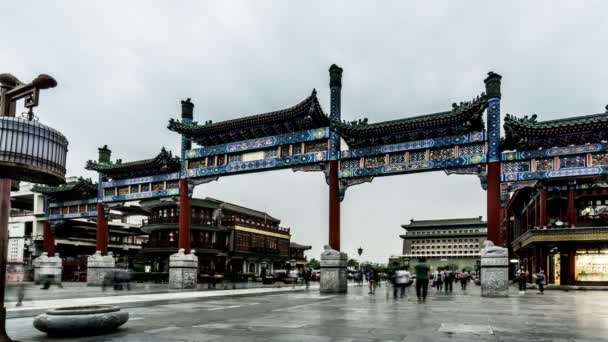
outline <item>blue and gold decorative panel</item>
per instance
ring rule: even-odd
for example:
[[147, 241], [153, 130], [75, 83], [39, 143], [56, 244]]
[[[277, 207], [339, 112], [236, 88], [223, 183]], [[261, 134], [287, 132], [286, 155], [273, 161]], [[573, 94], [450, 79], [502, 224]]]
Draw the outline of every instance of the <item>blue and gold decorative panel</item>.
[[539, 171], [553, 170], [554, 168], [554, 159], [552, 158], [550, 159], [542, 159], [536, 160], [536, 170]]
[[210, 156], [252, 151], [283, 145], [326, 139], [329, 139], [329, 127], [322, 128], [309, 130], [274, 136], [231, 143], [200, 148], [190, 150], [186, 152], [186, 159], [192, 159]]
[[559, 157], [560, 165], [560, 169], [575, 168], [585, 167], [585, 159], [586, 159], [585, 155], [581, 155], [577, 156]]
[[60, 214], [54, 214], [48, 215], [48, 221], [55, 221], [69, 219], [84, 218], [88, 218], [97, 217], [97, 212], [95, 209], [94, 211], [80, 212], [76, 213]]
[[[486, 132], [473, 132], [467, 134], [414, 141], [395, 144], [391, 144], [364, 148], [353, 149], [341, 151], [341, 158], [347, 158], [358, 157], [382, 154], [417, 150], [452, 146], [459, 145], [464, 145], [473, 143], [486, 142]], [[483, 149], [483, 144], [481, 144], [481, 148]]]
[[176, 173], [172, 173], [152, 176], [135, 178], [120, 180], [103, 182], [102, 185], [103, 188], [110, 188], [123, 186], [128, 185], [146, 183], [153, 183], [166, 181], [177, 180], [179, 179], [179, 173], [175, 172]]
[[400, 173], [415, 172], [450, 169], [451, 168], [459, 168], [470, 165], [478, 164], [482, 164], [486, 162], [486, 155], [477, 155], [469, 157], [460, 157], [438, 161], [427, 160], [421, 161], [411, 161], [407, 163], [392, 164], [381, 166], [365, 168], [342, 169], [339, 173], [339, 178], [348, 178], [374, 176], [387, 176]]
[[402, 153], [393, 153], [389, 155], [389, 164], [397, 164], [404, 163], [405, 161], [405, 153], [401, 152]]
[[53, 202], [49, 201], [48, 206], [50, 208], [68, 207], [70, 206], [88, 204], [96, 204], [97, 202], [97, 198], [92, 198], [84, 200], [79, 200], [60, 202]]
[[559, 156], [582, 154], [598, 152], [604, 151], [608, 148], [608, 144], [594, 143], [594, 144], [560, 147], [552, 147], [554, 148], [526, 151], [502, 152], [502, 161], [533, 159], [538, 159]]
[[496, 162], [500, 161], [500, 98], [492, 98], [488, 100], [487, 119], [487, 130], [489, 147], [488, 150], [488, 162]]
[[453, 147], [448, 147], [450, 148], [437, 149], [431, 150], [430, 153], [430, 159], [436, 161], [451, 159], [455, 157], [455, 152]]
[[328, 151], [322, 151], [285, 157], [281, 157], [248, 161], [233, 162], [226, 165], [205, 168], [189, 169], [188, 172], [188, 177], [192, 178], [197, 177], [203, 177], [219, 175], [227, 175], [239, 173], [244, 173], [260, 171], [266, 171], [270, 169], [276, 169], [289, 168], [295, 165], [312, 164], [328, 161]]
[[507, 162], [502, 164], [503, 166], [503, 172], [506, 173], [523, 172], [530, 171], [530, 162], [528, 161], [518, 161], [514, 162]]
[[592, 164], [593, 166], [600, 165], [608, 165], [608, 153], [595, 153], [591, 155], [592, 157]]
[[360, 166], [360, 159], [345, 159], [340, 161], [340, 169], [344, 169], [357, 168]]
[[600, 175], [608, 173], [608, 166], [595, 166], [597, 167], [576, 168], [560, 170], [547, 170], [532, 172], [522, 172], [506, 174], [501, 174], [501, 182], [511, 182], [532, 180], [536, 180], [556, 178], [565, 178], [572, 177], [591, 176]]
[[114, 195], [104, 196], [103, 202], [119, 202], [140, 200], [144, 199], [165, 197], [178, 196], [179, 194], [179, 188], [172, 188], [170, 189], [159, 190], [153, 191], [136, 193], [120, 195]]
[[482, 144], [471, 144], [459, 146], [459, 156], [464, 157], [485, 153], [485, 144], [481, 143]]
[[422, 150], [424, 151], [414, 151], [410, 152], [410, 162], [414, 162], [425, 161], [426, 159], [426, 151]]
[[371, 167], [375, 167], [385, 165], [385, 156], [374, 156], [370, 157], [365, 157], [364, 162], [365, 168]]

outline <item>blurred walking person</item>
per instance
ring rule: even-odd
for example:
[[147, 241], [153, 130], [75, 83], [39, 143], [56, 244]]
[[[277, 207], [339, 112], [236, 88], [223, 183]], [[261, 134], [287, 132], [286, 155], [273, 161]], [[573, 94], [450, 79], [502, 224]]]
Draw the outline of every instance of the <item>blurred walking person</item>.
[[528, 273], [525, 269], [524, 265], [521, 265], [519, 270], [517, 272], [518, 281], [519, 285], [519, 293], [521, 294], [525, 294], [526, 288], [526, 278], [528, 274]]
[[422, 257], [418, 259], [419, 263], [415, 266], [416, 280], [416, 294], [419, 302], [425, 302], [427, 296], [429, 277], [430, 266], [426, 262], [426, 258]]
[[537, 294], [544, 294], [544, 287], [546, 280], [546, 276], [543, 269], [541, 268], [537, 274], [535, 276], [536, 283], [538, 288], [538, 290]]

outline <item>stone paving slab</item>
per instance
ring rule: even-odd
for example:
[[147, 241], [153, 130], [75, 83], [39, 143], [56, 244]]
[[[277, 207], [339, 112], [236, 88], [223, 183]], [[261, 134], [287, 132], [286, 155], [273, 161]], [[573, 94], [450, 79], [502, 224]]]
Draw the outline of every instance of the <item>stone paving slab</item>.
[[[482, 298], [477, 287], [446, 294], [431, 291], [426, 303], [419, 303], [415, 300], [393, 299], [390, 293], [391, 289], [383, 286], [375, 296], [369, 296], [365, 287], [351, 287], [347, 295], [321, 296], [316, 289], [304, 292], [271, 293], [263, 296], [246, 296], [197, 302], [186, 302], [128, 309], [132, 318], [117, 332], [103, 336], [76, 339], [85, 342], [110, 341], [222, 341], [395, 341], [446, 341], [455, 342], [466, 341], [543, 342], [547, 341], [564, 342], [582, 341], [591, 342], [608, 341], [608, 292], [564, 292], [552, 291], [542, 296], [530, 291], [521, 296], [514, 290], [509, 298]], [[7, 326], [11, 336], [22, 341], [47, 341], [46, 336], [33, 330], [30, 318], [9, 319]], [[57, 339], [56, 341], [76, 341], [73, 339]]]
[[[196, 291], [165, 293], [119, 295], [112, 296], [41, 300], [35, 301], [25, 302], [24, 306], [18, 307], [13, 305], [7, 307], [7, 318], [12, 318], [36, 316], [45, 312], [49, 309], [68, 306], [93, 305], [116, 305], [122, 308], [157, 305], [168, 305], [182, 303], [190, 303], [194, 301], [203, 301], [217, 299], [231, 298], [243, 296], [256, 296], [292, 292], [305, 291], [305, 287], [293, 287], [270, 288], [257, 288], [228, 290], [206, 291]], [[309, 289], [318, 289], [318, 285], [312, 285]], [[206, 310], [214, 310], [213, 307]]]

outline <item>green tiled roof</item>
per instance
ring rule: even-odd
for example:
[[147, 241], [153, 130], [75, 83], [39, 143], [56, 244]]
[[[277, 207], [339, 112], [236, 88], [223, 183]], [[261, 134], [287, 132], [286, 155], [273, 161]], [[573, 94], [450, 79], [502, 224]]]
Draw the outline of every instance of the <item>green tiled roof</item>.
[[311, 95], [293, 107], [276, 111], [228, 120], [215, 123], [210, 121], [202, 125], [195, 123], [183, 123], [173, 119], [169, 120], [169, 129], [193, 139], [197, 143], [204, 146], [214, 145], [292, 132], [329, 126], [329, 118], [323, 112], [316, 95], [316, 91], [314, 89]]
[[350, 148], [355, 148], [417, 140], [475, 131], [484, 130], [483, 113], [487, 106], [486, 96], [482, 94], [472, 101], [453, 105], [453, 110], [436, 113], [409, 117], [400, 119], [368, 124], [366, 119], [358, 122], [342, 122], [334, 124]]
[[174, 157], [170, 151], [168, 151], [163, 147], [158, 155], [154, 158], [122, 163], [123, 162], [113, 163], [99, 163], [91, 160], [87, 161], [85, 169], [95, 171], [114, 178], [121, 178], [122, 175], [134, 176], [155, 175], [153, 174], [176, 172], [180, 170], [180, 158], [176, 156]]
[[33, 192], [37, 192], [53, 199], [63, 201], [83, 199], [87, 199], [97, 197], [97, 183], [93, 183], [91, 179], [85, 179], [81, 177], [75, 181], [64, 184], [63, 185], [55, 186], [35, 185], [32, 189]]
[[600, 113], [598, 114], [584, 115], [554, 120], [542, 121], [536, 121], [536, 115], [519, 117], [507, 114], [504, 122], [505, 138], [503, 142], [503, 149], [525, 149], [548, 148], [558, 146], [576, 145], [588, 143], [594, 143], [603, 140], [608, 140], [608, 113]]

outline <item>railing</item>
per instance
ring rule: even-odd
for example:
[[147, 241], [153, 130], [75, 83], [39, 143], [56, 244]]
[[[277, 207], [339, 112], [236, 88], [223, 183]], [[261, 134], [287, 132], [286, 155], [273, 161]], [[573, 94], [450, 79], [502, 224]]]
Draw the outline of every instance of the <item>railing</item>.
[[280, 227], [274, 227], [268, 224], [267, 225], [263, 225], [255, 223], [249, 222], [230, 219], [226, 219], [221, 222], [225, 226], [237, 226], [235, 225], [246, 227], [277, 233], [284, 234], [290, 234], [290, 228]]
[[[179, 218], [178, 214], [173, 216], [155, 217], [150, 217], [142, 221], [143, 226], [149, 225], [164, 224], [175, 224], [175, 225], [179, 224]], [[203, 217], [191, 217], [191, 224], [201, 225], [216, 226], [217, 224], [218, 221]]]
[[565, 235], [578, 234], [588, 235], [602, 233], [608, 233], [608, 227], [578, 227], [574, 228], [559, 228], [537, 229], [532, 229], [528, 230], [523, 234], [518, 237], [511, 243], [515, 248], [533, 236], [538, 235]]

